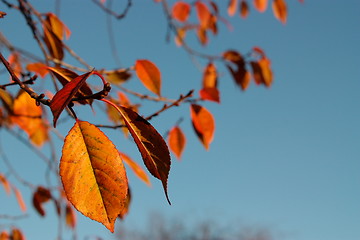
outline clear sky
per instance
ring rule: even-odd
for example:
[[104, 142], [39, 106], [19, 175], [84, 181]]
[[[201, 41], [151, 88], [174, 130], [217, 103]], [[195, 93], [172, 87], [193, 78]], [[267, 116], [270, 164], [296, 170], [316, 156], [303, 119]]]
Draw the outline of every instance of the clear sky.
[[[169, 219], [181, 219], [185, 222], [194, 223], [210, 219], [222, 226], [227, 225], [264, 227], [271, 230], [279, 240], [360, 240], [360, 126], [360, 66], [360, 28], [360, 2], [353, 0], [344, 1], [324, 0], [299, 2], [294, 0], [288, 0], [289, 15], [287, 25], [283, 25], [274, 18], [270, 7], [264, 15], [252, 10], [246, 21], [237, 16], [229, 19], [235, 30], [231, 31], [221, 24], [219, 36], [210, 39], [210, 45], [202, 50], [212, 53], [220, 53], [231, 48], [244, 53], [254, 46], [260, 46], [271, 60], [275, 79], [270, 89], [253, 85], [244, 93], [234, 84], [225, 68], [220, 68], [222, 76], [219, 83], [222, 104], [203, 103], [214, 114], [216, 121], [216, 134], [209, 151], [205, 151], [194, 134], [190, 121], [188, 104], [171, 110], [151, 121], [153, 125], [162, 135], [184, 114], [185, 120], [181, 125], [187, 136], [187, 145], [181, 163], [174, 158], [168, 184], [168, 188], [172, 206], [167, 205], [160, 182], [152, 177], [152, 188], [148, 187], [130, 173], [129, 180], [133, 195], [130, 212], [123, 224], [132, 228], [143, 228], [147, 223], [151, 213], [156, 212]], [[125, 20], [112, 22], [117, 47], [122, 67], [131, 66], [136, 59], [148, 59], [156, 63], [162, 72], [163, 82], [163, 95], [173, 98], [194, 88], [198, 91], [201, 86], [201, 73], [186, 52], [175, 46], [173, 42], [166, 43], [166, 26], [160, 5], [153, 2], [136, 0]], [[118, 68], [111, 53], [105, 15], [91, 2], [63, 0], [61, 4], [61, 17], [73, 33], [67, 43], [80, 55], [95, 68]], [[54, 239], [57, 229], [52, 206], [46, 205], [48, 216], [43, 220], [32, 210], [30, 193], [24, 190], [29, 210], [30, 217], [14, 222], [22, 228], [28, 239]], [[41, 183], [43, 179], [41, 163], [32, 153], [14, 146], [14, 139], [1, 130], [0, 137], [2, 149], [12, 149], [7, 155], [19, 168], [21, 173]], [[8, 16], [0, 21], [0, 30], [16, 45], [31, 51], [34, 46], [29, 31], [23, 29], [24, 21], [0, 3], [0, 10], [8, 12]], [[78, 214], [78, 239], [93, 235], [99, 235], [111, 240], [111, 234], [100, 224]], [[118, 133], [107, 131], [119, 148], [139, 161], [140, 157], [134, 144], [120, 137]], [[12, 213], [7, 209], [17, 208], [13, 197], [7, 197], [0, 187], [0, 212]], [[136, 87], [140, 92], [148, 93], [134, 77], [126, 87]], [[54, 11], [54, 5], [36, 2], [42, 12]], [[103, 117], [99, 114], [86, 119], [95, 123], [100, 123]], [[141, 113], [145, 115], [152, 112], [154, 108], [143, 108]], [[219, 1], [221, 10], [225, 13], [226, 1]], [[64, 135], [71, 124], [59, 128]], [[10, 222], [0, 219], [0, 226]], [[0, 161], [1, 169], [5, 165]]]

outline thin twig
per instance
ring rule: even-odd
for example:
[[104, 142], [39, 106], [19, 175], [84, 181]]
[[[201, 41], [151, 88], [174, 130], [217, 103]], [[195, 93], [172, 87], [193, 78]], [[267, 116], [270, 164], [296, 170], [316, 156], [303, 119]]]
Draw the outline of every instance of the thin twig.
[[128, 0], [127, 6], [125, 8], [123, 12], [119, 14], [113, 11], [112, 10], [111, 8], [103, 6], [105, 5], [101, 3], [101, 2], [97, 0], [93, 0], [93, 2], [97, 5], [103, 10], [107, 13], [113, 16], [117, 19], [120, 19], [125, 18], [129, 10], [132, 5], [132, 0]]

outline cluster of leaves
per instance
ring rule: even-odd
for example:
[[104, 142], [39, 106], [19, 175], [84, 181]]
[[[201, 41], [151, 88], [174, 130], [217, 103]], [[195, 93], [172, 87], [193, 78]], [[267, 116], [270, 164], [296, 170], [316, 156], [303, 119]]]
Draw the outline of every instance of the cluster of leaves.
[[[19, 11], [23, 16], [43, 54], [43, 58], [36, 57], [6, 41], [1, 40], [11, 54], [6, 58], [0, 53], [1, 61], [11, 77], [11, 82], [0, 85], [0, 97], [2, 104], [0, 108], [0, 125], [10, 131], [16, 126], [27, 134], [30, 143], [38, 148], [51, 141], [51, 135], [64, 111], [74, 119], [74, 125], [65, 136], [58, 170], [50, 168], [61, 177], [62, 188], [52, 188], [41, 186], [31, 186], [33, 193], [33, 206], [41, 216], [45, 216], [44, 203], [53, 201], [59, 215], [62, 216], [62, 208], [66, 209], [64, 214], [67, 225], [73, 229], [76, 224], [76, 216], [72, 206], [84, 215], [101, 223], [113, 233], [116, 218], [123, 218], [127, 213], [131, 198], [126, 171], [123, 162], [127, 164], [139, 178], [150, 186], [150, 181], [146, 171], [113, 143], [99, 128], [122, 129], [125, 137], [131, 136], [139, 151], [144, 164], [148, 172], [161, 181], [168, 203], [167, 183], [171, 162], [170, 151], [180, 160], [186, 145], [186, 137], [178, 122], [169, 130], [167, 140], [150, 124], [150, 120], [170, 108], [188, 103], [190, 110], [190, 118], [195, 133], [206, 150], [214, 139], [215, 121], [211, 112], [202, 105], [202, 101], [220, 102], [218, 63], [226, 67], [237, 85], [243, 90], [247, 89], [252, 79], [258, 85], [271, 86], [273, 79], [270, 61], [262, 49], [256, 46], [246, 54], [242, 54], [236, 50], [226, 50], [215, 57], [193, 50], [186, 41], [187, 32], [194, 31], [203, 46], [209, 43], [208, 33], [217, 34], [219, 21], [231, 26], [221, 15], [218, 5], [213, 1], [205, 1], [199, 0], [192, 3], [177, 0], [171, 8], [165, 0], [157, 0], [165, 10], [169, 27], [173, 32], [176, 44], [195, 57], [206, 59], [207, 63], [203, 70], [202, 85], [199, 91], [199, 98], [193, 98], [193, 89], [175, 99], [163, 98], [161, 72], [157, 65], [148, 59], [138, 59], [132, 66], [115, 70], [95, 69], [82, 60], [65, 42], [71, 35], [70, 29], [53, 13], [39, 13], [27, 0], [19, 0], [17, 6], [3, 0], [5, 6]], [[94, 101], [106, 103], [105, 112], [112, 125], [97, 125], [78, 119], [75, 109], [78, 105], [89, 105], [95, 112]], [[140, 116], [139, 111], [140, 104], [133, 104], [127, 94], [143, 100], [154, 101], [164, 104], [159, 110], [148, 116]], [[231, 17], [235, 14], [239, 4], [241, 17], [247, 17], [249, 9], [247, 1], [230, 0], [227, 11]], [[151, 92], [151, 96], [127, 89], [121, 84], [132, 79], [134, 73], [146, 89]], [[0, 181], [8, 193], [13, 190], [23, 212], [27, 209], [19, 191], [0, 172]], [[287, 15], [285, 0], [273, 0], [274, 16], [285, 24]], [[38, 94], [30, 86], [38, 82], [37, 77], [51, 78], [55, 95], [49, 88]], [[266, 10], [268, 0], [254, 0], [254, 8], [261, 12]], [[101, 78], [101, 87], [91, 85], [86, 82], [92, 75]], [[82, 67], [71, 65], [64, 61], [66, 54], [75, 59]], [[106, 1], [95, 2], [109, 14], [114, 13], [104, 5]], [[21, 231], [12, 229], [12, 239], [23, 239], [14, 237]], [[196, 22], [191, 22], [191, 14], [195, 10], [197, 18]], [[20, 90], [14, 92], [8, 89], [16, 85]], [[52, 118], [48, 117], [48, 109], [52, 114]], [[58, 193], [59, 197], [55, 197], [54, 191]], [[6, 15], [1, 11], [1, 17]], [[2, 34], [0, 39], [6, 39]], [[112, 90], [111, 85], [117, 88]]]

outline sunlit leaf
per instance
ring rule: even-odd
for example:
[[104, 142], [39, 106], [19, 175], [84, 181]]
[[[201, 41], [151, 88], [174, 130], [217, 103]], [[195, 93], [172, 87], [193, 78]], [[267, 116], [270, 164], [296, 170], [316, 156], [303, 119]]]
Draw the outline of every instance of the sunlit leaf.
[[36, 106], [36, 101], [29, 96], [26, 92], [21, 91], [17, 97], [14, 101], [13, 110], [11, 117], [10, 117], [12, 122], [18, 125], [21, 129], [27, 133], [32, 143], [38, 146], [42, 146], [49, 138], [48, 131], [48, 127], [42, 118], [42, 110], [41, 106]]
[[186, 144], [186, 138], [183, 132], [180, 127], [176, 126], [170, 130], [168, 139], [168, 143], [171, 150], [177, 158], [178, 159], [180, 160]]
[[135, 175], [149, 186], [151, 185], [150, 179], [149, 178], [145, 171], [143, 170], [141, 166], [134, 161], [128, 156], [125, 154], [121, 152], [120, 151], [120, 156], [125, 163], [131, 168]]
[[51, 56], [56, 59], [61, 60], [62, 60], [64, 56], [63, 45], [62, 41], [57, 37], [55, 33], [48, 29], [49, 28], [45, 26], [43, 27], [44, 35], [44, 41]]
[[21, 193], [17, 188], [13, 187], [13, 188], [16, 198], [21, 210], [24, 212], [26, 212], [26, 205], [24, 201]]
[[52, 198], [51, 192], [48, 189], [41, 186], [39, 186], [36, 190], [33, 195], [33, 205], [34, 207], [41, 216], [45, 216], [45, 210], [44, 210], [42, 205], [47, 202]]
[[113, 84], [119, 85], [125, 82], [132, 76], [130, 72], [126, 70], [122, 70], [123, 69], [119, 70], [104, 74], [107, 81]]
[[148, 60], [137, 60], [135, 64], [135, 70], [138, 77], [146, 88], [156, 94], [160, 96], [161, 94], [161, 73], [157, 66], [155, 64]]
[[260, 12], [264, 12], [267, 8], [268, 0], [253, 0], [253, 2], [255, 9], [259, 11]]
[[285, 1], [283, 0], [274, 0], [272, 4], [273, 12], [275, 17], [284, 24], [286, 23], [287, 19], [287, 6]]
[[31, 63], [26, 66], [26, 69], [29, 71], [34, 72], [39, 75], [43, 78], [48, 74], [48, 69], [47, 65], [44, 64], [39, 62], [35, 62], [37, 63]]
[[220, 94], [219, 90], [215, 87], [205, 87], [207, 88], [203, 88], [199, 91], [200, 97], [203, 100], [207, 100], [215, 102], [220, 103]]
[[70, 38], [71, 32], [67, 26], [54, 14], [52, 13], [47, 13], [46, 16], [47, 16], [46, 20], [45, 20], [48, 25], [49, 23], [49, 27], [56, 36], [61, 40], [63, 40], [63, 36], [65, 35], [68, 40], [69, 36]]
[[61, 113], [70, 102], [74, 96], [85, 82], [86, 80], [93, 72], [92, 71], [87, 73], [86, 73], [77, 77], [68, 83], [60, 90], [55, 94], [50, 103], [50, 107], [53, 114], [53, 121], [54, 127], [56, 127], [56, 123]]
[[195, 131], [201, 142], [208, 151], [211, 142], [212, 142], [214, 134], [215, 128], [215, 122], [213, 117], [211, 113], [205, 108], [201, 106], [196, 104], [192, 104], [190, 110], [193, 127]]
[[249, 14], [249, 8], [248, 4], [245, 0], [241, 0], [240, 7], [240, 16], [243, 18], [247, 18], [247, 17]]
[[195, 5], [197, 13], [197, 15], [200, 25], [202, 29], [207, 29], [208, 27], [211, 16], [212, 15], [207, 5], [203, 2], [198, 0], [199, 1], [196, 1]]
[[[78, 74], [68, 69], [60, 67], [48, 67], [48, 71], [49, 69], [53, 75], [58, 79], [60, 83], [64, 86], [79, 76]], [[78, 91], [75, 95], [75, 97], [82, 97], [92, 95], [93, 93], [91, 89], [86, 83], [82, 83], [82, 85]], [[89, 104], [91, 105], [93, 101], [93, 99], [86, 99], [78, 101], [79, 103], [85, 105], [85, 104]]]
[[220, 97], [219, 92], [217, 88], [217, 80], [218, 76], [217, 72], [216, 67], [213, 63], [210, 62], [206, 67], [203, 74], [202, 87], [200, 91], [200, 97], [205, 100], [207, 100], [214, 101], [219, 103], [220, 101]]
[[11, 192], [11, 188], [9, 183], [7, 179], [4, 175], [0, 174], [0, 182], [3, 186], [5, 190], [5, 192], [9, 195]]
[[258, 84], [263, 84], [267, 87], [270, 87], [272, 83], [273, 79], [272, 72], [270, 66], [271, 63], [269, 59], [265, 58], [261, 58], [258, 62], [253, 61], [252, 60], [251, 65], [253, 72], [254, 81]]
[[190, 14], [191, 6], [190, 4], [183, 1], [178, 1], [173, 5], [172, 12], [172, 16], [177, 20], [180, 22], [185, 22], [188, 18]]
[[125, 123], [137, 146], [140, 152], [145, 165], [151, 174], [155, 177], [161, 180], [167, 200], [170, 203], [168, 196], [167, 189], [167, 181], [171, 163], [169, 150], [163, 138], [162, 137], [151, 124], [131, 109], [120, 106], [112, 105], [117, 109], [124, 119]]
[[87, 217], [101, 223], [112, 232], [114, 231], [114, 224], [117, 217], [125, 206], [128, 184], [125, 169], [119, 154], [113, 143], [96, 126], [84, 121], [77, 121], [69, 132], [65, 139], [60, 162], [60, 175], [67, 198], [77, 210]]
[[65, 221], [68, 227], [72, 228], [73, 229], [75, 228], [77, 220], [76, 217], [76, 213], [70, 204], [68, 204], [66, 205], [65, 214]]
[[229, 16], [234, 16], [237, 10], [238, 2], [238, 0], [229, 0], [227, 11]]
[[0, 240], [10, 240], [10, 237], [7, 231], [6, 232], [5, 230], [1, 232], [0, 235]]
[[13, 228], [11, 232], [11, 234], [10, 239], [13, 240], [25, 240], [25, 236], [23, 235], [22, 231], [17, 228]]

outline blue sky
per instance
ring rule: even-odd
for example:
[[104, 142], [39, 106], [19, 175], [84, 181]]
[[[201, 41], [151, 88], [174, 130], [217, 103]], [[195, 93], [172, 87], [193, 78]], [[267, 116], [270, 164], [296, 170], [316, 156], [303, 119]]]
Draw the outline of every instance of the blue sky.
[[[244, 20], [237, 16], [229, 19], [236, 30], [230, 31], [222, 24], [219, 36], [211, 38], [209, 46], [202, 50], [216, 54], [232, 48], [244, 53], [254, 46], [260, 46], [271, 60], [275, 79], [270, 89], [252, 84], [246, 92], [242, 92], [234, 83], [224, 68], [219, 67], [223, 76], [220, 80], [221, 104], [203, 103], [214, 114], [216, 121], [216, 134], [209, 151], [205, 151], [194, 134], [189, 119], [189, 105], [167, 111], [152, 121], [153, 126], [163, 135], [183, 115], [186, 119], [181, 125], [186, 134], [188, 143], [181, 162], [174, 158], [169, 178], [168, 188], [172, 206], [167, 205], [160, 182], [153, 178], [151, 189], [129, 173], [129, 179], [133, 194], [133, 199], [129, 215], [122, 224], [131, 228], [144, 228], [151, 213], [156, 212], [169, 219], [181, 219], [189, 224], [210, 219], [221, 225], [258, 226], [270, 229], [278, 239], [295, 240], [356, 240], [360, 238], [360, 146], [360, 112], [360, 76], [359, 59], [360, 55], [359, 2], [354, 0], [340, 2], [332, 0], [306, 1], [303, 5], [294, 0], [288, 0], [289, 14], [287, 25], [283, 25], [274, 18], [270, 8], [263, 15], [252, 10], [248, 19]], [[122, 67], [130, 66], [138, 59], [148, 59], [156, 63], [162, 72], [164, 96], [175, 98], [193, 88], [197, 90], [201, 87], [201, 73], [186, 52], [171, 43], [166, 43], [166, 26], [160, 5], [149, 1], [134, 1], [127, 18], [119, 22], [113, 21], [113, 28]], [[77, 1], [62, 1], [61, 17], [73, 32], [68, 44], [95, 68], [117, 68], [110, 51], [105, 15], [94, 4]], [[16, 151], [14, 138], [2, 131], [0, 136], [2, 148], [14, 150], [8, 153], [8, 158], [20, 167], [20, 173], [39, 183], [43, 181], [43, 164], [29, 151]], [[32, 209], [29, 193], [24, 190], [28, 205], [30, 217], [15, 222], [24, 230], [28, 239], [53, 239], [57, 230], [52, 205], [45, 206], [50, 215], [41, 220]], [[30, 49], [35, 46], [28, 30], [20, 30], [25, 23], [1, 4], [1, 10], [8, 11], [8, 16], [0, 21], [1, 30], [15, 45]], [[101, 225], [78, 214], [78, 236], [99, 235], [111, 240], [111, 234]], [[119, 148], [139, 161], [140, 157], [134, 144], [120, 137], [117, 132], [106, 131]], [[0, 190], [1, 203], [0, 212], [5, 212], [12, 207], [17, 208], [13, 198]], [[126, 86], [148, 93], [135, 76]], [[95, 115], [78, 114], [93, 123], [100, 123], [102, 118], [101, 114]], [[36, 2], [42, 12], [53, 11], [53, 4], [46, 5]], [[145, 115], [160, 107], [151, 105], [140, 110]], [[59, 128], [64, 135], [71, 125], [71, 121]], [[224, 12], [227, 4], [220, 4], [220, 8]], [[9, 223], [0, 219], [0, 226]], [[189, 37], [195, 47], [202, 49]], [[68, 232], [65, 239], [71, 239]], [[1, 169], [5, 165], [0, 161]]]

